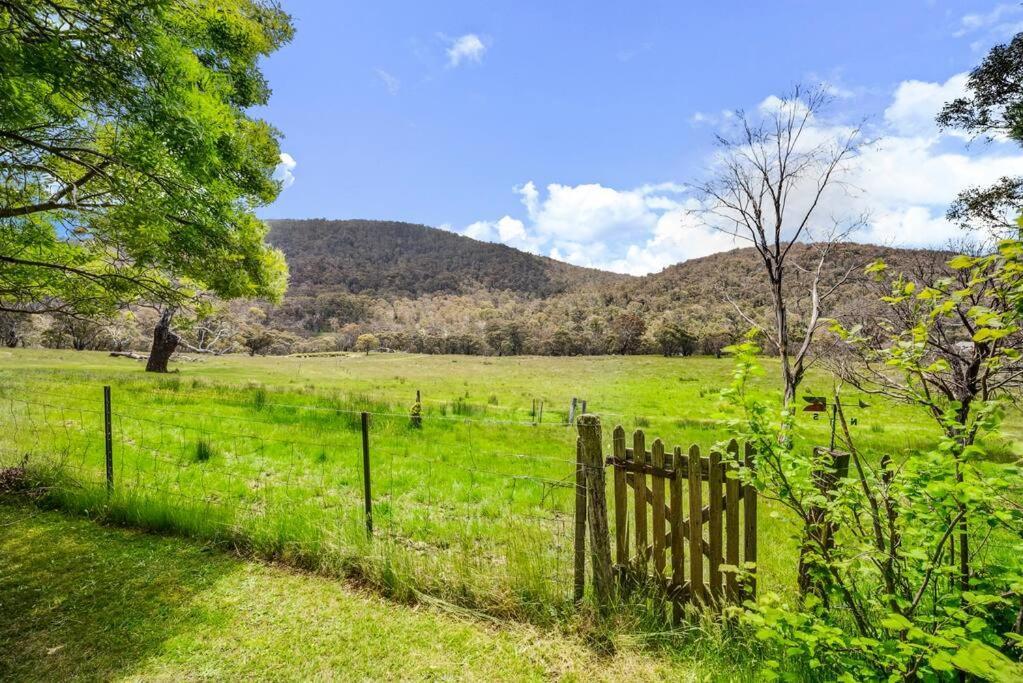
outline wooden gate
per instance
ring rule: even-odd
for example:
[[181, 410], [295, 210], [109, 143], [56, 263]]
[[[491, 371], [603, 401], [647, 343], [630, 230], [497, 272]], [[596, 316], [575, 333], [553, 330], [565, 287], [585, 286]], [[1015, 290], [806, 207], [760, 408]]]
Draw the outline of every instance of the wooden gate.
[[[712, 450], [704, 457], [694, 444], [685, 453], [679, 446], [668, 452], [659, 438], [647, 449], [645, 433], [639, 429], [633, 434], [631, 449], [627, 444], [625, 431], [620, 425], [613, 431], [613, 454], [605, 462], [613, 467], [616, 576], [623, 587], [638, 581], [662, 587], [677, 606], [687, 603], [719, 606], [725, 602], [737, 602], [755, 594], [755, 566], [757, 555], [757, 496], [755, 488], [740, 483], [739, 468], [752, 466], [751, 450], [747, 445], [740, 460], [739, 445], [731, 440], [724, 454]], [[743, 581], [734, 569], [745, 567]]]

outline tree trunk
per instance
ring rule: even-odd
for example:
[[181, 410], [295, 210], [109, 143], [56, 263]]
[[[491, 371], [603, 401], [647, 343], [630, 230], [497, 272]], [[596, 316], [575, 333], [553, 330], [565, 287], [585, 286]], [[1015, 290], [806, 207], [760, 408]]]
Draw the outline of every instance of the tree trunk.
[[180, 338], [169, 328], [174, 314], [174, 309], [168, 309], [163, 312], [154, 330], [153, 342], [146, 368], [147, 372], [167, 373], [169, 359], [176, 349]]
[[789, 335], [787, 315], [787, 308], [782, 287], [782, 274], [780, 266], [771, 276], [772, 284], [772, 296], [775, 309], [776, 341], [780, 362], [784, 389], [783, 396], [783, 403], [784, 407], [790, 406], [794, 400], [798, 382], [792, 370], [789, 352]]

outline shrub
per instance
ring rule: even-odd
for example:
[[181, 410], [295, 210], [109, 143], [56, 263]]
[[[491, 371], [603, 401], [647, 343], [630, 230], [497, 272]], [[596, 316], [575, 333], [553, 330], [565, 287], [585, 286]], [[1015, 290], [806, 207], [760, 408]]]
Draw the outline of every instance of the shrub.
[[[732, 424], [737, 434], [755, 447], [756, 467], [742, 473], [764, 496], [785, 506], [800, 522], [797, 541], [800, 545], [799, 600], [787, 602], [773, 595], [764, 595], [757, 604], [748, 603], [742, 619], [756, 630], [757, 637], [778, 647], [794, 665], [818, 671], [814, 677], [848, 679], [951, 679], [957, 670], [983, 678], [1008, 679], [1023, 676], [1023, 669], [1006, 656], [1023, 642], [1016, 624], [1023, 591], [1023, 564], [1018, 553], [983, 552], [993, 539], [1018, 543], [1023, 529], [1023, 476], [1019, 467], [982, 463], [980, 447], [962, 448], [947, 435], [934, 448], [908, 454], [901, 463], [859, 450], [850, 435], [840, 401], [836, 395], [837, 420], [849, 464], [847, 473], [835, 466], [842, 461], [825, 449], [795, 449], [795, 423], [789, 410], [774, 411], [746, 394], [746, 380], [755, 367], [756, 347], [750, 342], [730, 348], [738, 358], [736, 381], [726, 395], [743, 416]], [[984, 434], [997, 428], [1002, 407], [992, 400], [975, 407], [977, 429]], [[960, 557], [950, 562], [955, 538], [966, 532], [971, 550], [969, 575], [962, 576]], [[774, 659], [767, 664], [777, 675], [783, 664]], [[944, 419], [953, 419], [954, 407]]]
[[215, 454], [214, 448], [211, 441], [206, 437], [202, 437], [196, 443], [195, 448], [194, 459], [198, 462], [208, 462]]

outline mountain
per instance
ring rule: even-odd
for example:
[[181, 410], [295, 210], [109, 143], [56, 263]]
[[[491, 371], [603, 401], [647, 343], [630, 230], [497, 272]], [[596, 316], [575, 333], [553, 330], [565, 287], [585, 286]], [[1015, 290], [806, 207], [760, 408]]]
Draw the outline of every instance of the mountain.
[[[273, 220], [268, 240], [284, 252], [291, 270], [291, 285], [283, 305], [266, 312], [268, 325], [301, 334], [301, 350], [351, 349], [360, 334], [373, 333], [385, 347], [424, 353], [575, 354], [697, 351], [713, 354], [748, 330], [750, 319], [768, 326], [772, 309], [762, 264], [753, 248], [738, 249], [680, 263], [641, 278], [574, 266], [503, 245], [484, 242], [421, 225], [385, 221]], [[841, 296], [833, 297], [826, 314], [859, 319], [877, 310], [878, 295], [873, 282], [862, 273], [865, 266], [880, 257], [896, 270], [918, 272], [942, 269], [948, 254], [926, 250], [909, 250], [850, 243], [836, 246], [823, 272], [824, 288], [843, 280]], [[786, 294], [793, 320], [798, 326], [805, 314], [809, 278], [818, 254], [812, 246], [797, 244], [789, 257]]]
[[290, 267], [292, 288], [295, 292], [340, 291], [356, 294], [414, 297], [427, 294], [460, 294], [481, 289], [510, 291], [531, 296], [546, 297], [588, 284], [608, 285], [628, 279], [624, 276], [576, 266], [521, 251], [505, 245], [478, 241], [447, 231], [409, 223], [383, 221], [310, 219], [306, 220], [271, 220], [268, 241], [285, 253]]

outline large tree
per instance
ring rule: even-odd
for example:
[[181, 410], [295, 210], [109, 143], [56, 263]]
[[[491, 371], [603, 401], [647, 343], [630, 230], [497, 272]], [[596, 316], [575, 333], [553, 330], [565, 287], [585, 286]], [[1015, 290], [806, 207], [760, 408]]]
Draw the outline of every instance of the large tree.
[[139, 299], [176, 308], [201, 289], [223, 297], [281, 297], [287, 282], [283, 255], [264, 244], [265, 226], [253, 210], [274, 200], [281, 186], [271, 177], [280, 157], [276, 130], [247, 111], [266, 102], [270, 91], [257, 63], [292, 37], [291, 19], [269, 0], [0, 0], [0, 312], [58, 312], [80, 315], [102, 314]]

